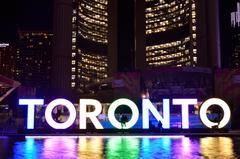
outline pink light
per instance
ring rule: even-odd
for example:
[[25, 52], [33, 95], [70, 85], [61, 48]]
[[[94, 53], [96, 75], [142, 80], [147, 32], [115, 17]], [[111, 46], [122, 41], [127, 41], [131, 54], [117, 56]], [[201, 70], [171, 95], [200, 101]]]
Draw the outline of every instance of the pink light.
[[154, 135], [148, 136], [142, 136], [138, 135], [134, 136], [121, 136], [113, 135], [115, 136], [107, 135], [99, 136], [93, 135], [95, 136], [25, 136], [25, 138], [43, 139], [54, 138], [54, 139], [58, 138], [56, 139], [66, 138], [70, 139], [85, 138], [183, 138], [186, 136], [182, 135], [169, 135], [153, 136]]

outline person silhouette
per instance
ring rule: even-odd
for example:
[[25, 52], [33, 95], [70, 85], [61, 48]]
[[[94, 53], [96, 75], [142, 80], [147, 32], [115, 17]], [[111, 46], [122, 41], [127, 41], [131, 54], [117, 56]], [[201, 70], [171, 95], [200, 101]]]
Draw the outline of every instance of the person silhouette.
[[122, 128], [125, 127], [126, 127], [127, 117], [127, 116], [123, 114], [123, 115], [120, 116], [120, 120]]

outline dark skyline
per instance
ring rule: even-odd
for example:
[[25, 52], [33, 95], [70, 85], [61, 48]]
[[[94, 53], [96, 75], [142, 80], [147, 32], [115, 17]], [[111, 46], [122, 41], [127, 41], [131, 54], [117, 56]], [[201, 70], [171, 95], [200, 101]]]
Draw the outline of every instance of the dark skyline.
[[11, 42], [15, 40], [17, 35], [17, 32], [18, 28], [24, 30], [52, 30], [53, 7], [53, 0], [33, 0], [35, 1], [27, 0], [23, 0], [19, 1], [15, 0], [11, 0], [9, 1], [5, 1], [1, 2], [0, 7], [0, 17], [1, 21], [0, 26], [0, 42]]

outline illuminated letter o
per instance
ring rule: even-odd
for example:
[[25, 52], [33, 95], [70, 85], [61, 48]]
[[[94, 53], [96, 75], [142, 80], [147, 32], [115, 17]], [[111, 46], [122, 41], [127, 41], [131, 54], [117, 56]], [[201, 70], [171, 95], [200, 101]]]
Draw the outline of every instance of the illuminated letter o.
[[[217, 126], [218, 124], [218, 128], [222, 128], [227, 125], [231, 117], [231, 112], [229, 107], [226, 102], [225, 102], [222, 100], [218, 98], [212, 98], [207, 100], [201, 105], [200, 110], [200, 118], [204, 125], [205, 125], [210, 128], [214, 127], [212, 126]], [[220, 120], [219, 124], [215, 122], [210, 121], [207, 116], [207, 109], [212, 105], [216, 105], [220, 106], [223, 110], [223, 117], [221, 121]]]
[[[69, 101], [65, 99], [56, 99], [51, 102], [50, 102], [46, 108], [45, 113], [45, 117], [47, 122], [52, 128], [57, 129], [65, 129], [71, 126], [74, 122], [76, 118], [76, 110], [73, 104]], [[66, 122], [62, 123], [59, 123], [53, 120], [52, 116], [52, 112], [54, 108], [58, 106], [59, 105], [64, 105], [69, 111], [69, 116]]]
[[123, 128], [125, 129], [127, 129], [132, 127], [133, 126], [134, 126], [138, 119], [139, 115], [138, 107], [137, 107], [135, 103], [128, 99], [127, 99], [121, 98], [123, 99], [119, 99], [113, 102], [110, 106], [108, 112], [108, 116], [109, 120], [113, 126], [119, 129], [121, 129], [122, 128], [121, 124], [115, 117], [115, 110], [121, 105], [125, 105], [129, 107], [132, 111], [132, 118], [126, 123], [126, 127]]

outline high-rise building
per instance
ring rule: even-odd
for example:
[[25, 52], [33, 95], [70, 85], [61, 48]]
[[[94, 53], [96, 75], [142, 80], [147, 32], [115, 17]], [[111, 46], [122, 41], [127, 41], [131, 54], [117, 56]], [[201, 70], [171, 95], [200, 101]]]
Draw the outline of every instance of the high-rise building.
[[12, 45], [8, 43], [0, 43], [0, 74], [10, 78], [12, 79], [14, 78], [15, 66], [15, 47]]
[[72, 63], [71, 72], [71, 87], [78, 90], [78, 91], [82, 92], [86, 85], [90, 83], [98, 82], [103, 79], [108, 77], [107, 71], [108, 61], [107, 46], [108, 48], [108, 0], [82, 0], [74, 2], [72, 22], [73, 29], [72, 30], [72, 58], [71, 65]]
[[145, 46], [146, 54], [146, 61], [147, 65], [151, 67], [162, 66], [196, 66], [197, 62], [197, 46], [196, 39], [197, 35], [196, 32], [196, 7], [195, 0], [170, 1], [170, 2], [163, 0], [158, 1], [150, 0], [146, 0], [146, 6], [145, 13], [146, 23], [145, 27], [146, 39], [146, 48]]
[[232, 41], [231, 39], [232, 45], [232, 50], [231, 55], [229, 60], [230, 62], [229, 64], [231, 68], [240, 68], [240, 2], [237, 2], [236, 4], [237, 8], [236, 11], [231, 12], [231, 33]]
[[219, 56], [220, 52], [219, 39], [218, 14], [218, 4], [216, 0], [210, 2], [205, 0], [144, 0], [144, 2], [142, 0], [136, 1], [135, 10], [135, 37], [136, 41], [135, 48], [136, 66], [137, 68], [154, 67], [169, 67], [175, 66], [179, 67], [184, 66], [188, 66], [192, 67], [196, 66], [211, 67], [220, 67]]
[[53, 39], [52, 69], [51, 78], [51, 97], [54, 98], [58, 97], [71, 98], [71, 57], [72, 47], [72, 21], [73, 5], [73, 1], [71, 0], [54, 0], [54, 10], [53, 31], [54, 36]]
[[80, 92], [84, 92], [89, 84], [96, 83], [119, 72], [138, 70], [142, 70], [146, 68], [161, 67], [201, 66], [210, 67], [220, 66], [219, 59], [219, 54], [218, 13], [217, 0], [209, 2], [205, 0], [111, 0], [73, 0], [72, 21], [72, 33], [71, 88]]
[[32, 87], [36, 88], [37, 92], [37, 95], [41, 96], [42, 95], [46, 95], [50, 85], [51, 62], [52, 41], [53, 35], [53, 34], [46, 31], [21, 31], [19, 34], [19, 40], [16, 47], [16, 57], [15, 55], [16, 60], [15, 79], [21, 82], [23, 86]]
[[240, 13], [240, 1], [238, 0], [227, 0], [229, 1], [220, 0], [219, 3], [219, 8], [220, 24], [221, 50], [221, 56], [222, 68], [239, 68], [240, 66], [240, 50], [239, 52], [240, 46], [240, 21], [239, 17]]

